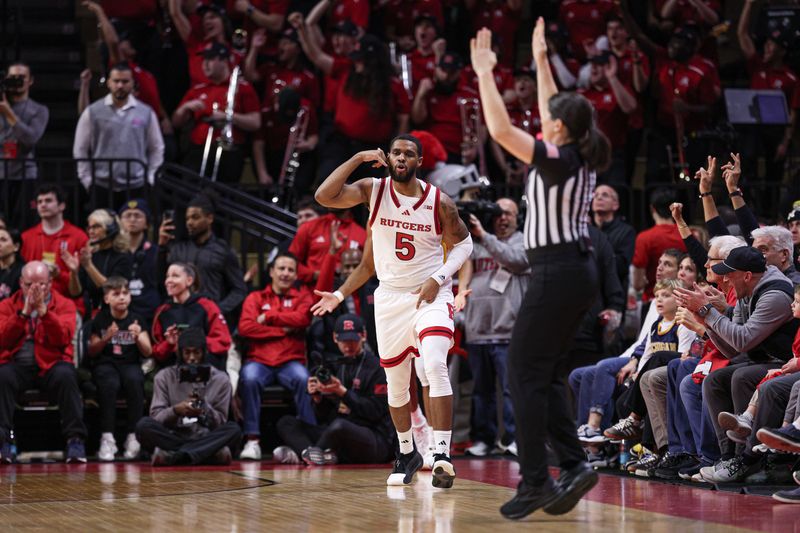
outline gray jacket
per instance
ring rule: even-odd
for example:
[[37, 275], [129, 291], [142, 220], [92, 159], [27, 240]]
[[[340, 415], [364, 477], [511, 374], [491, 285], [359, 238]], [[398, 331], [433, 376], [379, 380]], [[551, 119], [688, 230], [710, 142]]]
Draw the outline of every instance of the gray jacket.
[[[488, 233], [479, 241], [475, 241], [471, 259], [473, 263], [473, 275], [470, 287], [472, 291], [465, 309], [465, 330], [467, 343], [508, 343], [517, 313], [528, 284], [530, 273], [524, 242], [524, 235], [520, 232], [516, 232], [504, 241]], [[489, 287], [492, 281], [501, 267], [512, 275], [502, 294]]]
[[153, 395], [150, 410], [150, 417], [169, 428], [191, 434], [201, 434], [213, 429], [227, 422], [232, 392], [230, 381], [226, 373], [212, 367], [209, 381], [204, 385], [200, 384], [199, 395], [206, 403], [206, 415], [207, 421], [205, 427], [198, 424], [180, 425], [181, 418], [175, 412], [173, 406], [189, 399], [194, 387], [189, 383], [179, 383], [179, 365], [173, 365], [158, 372], [155, 377]]
[[[708, 334], [712, 341], [727, 358], [731, 359], [758, 346], [786, 322], [792, 319], [791, 300], [787, 293], [779, 290], [767, 290], [758, 300], [755, 310], [750, 309], [750, 297], [740, 298], [734, 308], [732, 319], [712, 308], [705, 318]], [[754, 288], [753, 293], [761, 286], [770, 282], [783, 279], [790, 285], [791, 281], [774, 266], [768, 266], [765, 273]]]
[[16, 143], [17, 161], [10, 161], [0, 166], [0, 178], [17, 179], [37, 179], [37, 165], [32, 161], [26, 163], [23, 169], [23, 160], [32, 160], [35, 156], [35, 147], [45, 132], [49, 119], [49, 108], [31, 99], [26, 100], [14, 103], [11, 106], [18, 120], [14, 126], [10, 126], [4, 117], [0, 116], [0, 157], [5, 157], [1, 146], [7, 143]]

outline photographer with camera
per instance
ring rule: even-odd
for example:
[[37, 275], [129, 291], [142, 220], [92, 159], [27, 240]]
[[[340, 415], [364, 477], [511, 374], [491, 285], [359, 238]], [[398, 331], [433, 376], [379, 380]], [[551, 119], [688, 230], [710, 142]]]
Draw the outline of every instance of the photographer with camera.
[[[466, 262], [459, 273], [459, 292], [455, 300], [455, 310], [465, 309], [465, 330], [469, 363], [474, 378], [472, 428], [474, 444], [466, 450], [469, 455], [486, 456], [496, 446], [502, 452], [509, 452], [516, 455], [515, 425], [506, 371], [506, 362], [512, 327], [528, 281], [530, 270], [524, 250], [522, 233], [517, 231], [519, 210], [515, 202], [507, 197], [496, 200], [497, 213], [491, 218], [493, 234], [486, 231], [477, 215], [470, 213], [467, 218], [469, 229], [475, 243], [470, 261]], [[495, 383], [497, 377], [503, 392], [503, 425], [505, 434], [501, 440], [497, 434], [497, 416]]]
[[163, 369], [155, 376], [153, 396], [150, 409], [150, 416], [142, 418], [136, 425], [136, 436], [142, 448], [152, 453], [152, 466], [188, 464], [229, 464], [231, 460], [231, 449], [236, 449], [241, 438], [241, 431], [235, 421], [228, 420], [232, 391], [228, 375], [206, 363], [206, 335], [200, 328], [189, 328], [182, 332], [178, 340], [179, 357], [176, 365]]
[[10, 64], [5, 75], [0, 78], [0, 157], [5, 160], [0, 162], [0, 209], [13, 216], [22, 228], [32, 223], [30, 210], [26, 208], [26, 202], [15, 202], [15, 198], [29, 198], [32, 194], [31, 185], [38, 176], [37, 166], [33, 161], [35, 154], [35, 147], [43, 135], [49, 121], [49, 111], [47, 107], [29, 98], [29, 92], [34, 80], [29, 65], [19, 62]]
[[307, 389], [311, 397], [318, 424], [310, 424], [288, 414], [276, 423], [279, 436], [287, 445], [275, 448], [273, 458], [283, 463], [299, 464], [301, 458], [307, 465], [321, 465], [359, 463], [373, 464], [386, 462], [392, 457], [394, 432], [388, 410], [386, 377], [380, 366], [378, 357], [365, 349], [366, 329], [363, 320], [356, 314], [344, 314], [337, 319], [333, 337], [342, 355], [333, 361], [322, 361], [307, 381]]
[[[47, 107], [29, 98], [29, 92], [34, 80], [29, 65], [18, 62], [9, 65], [6, 76], [0, 81], [0, 142], [2, 142], [2, 157], [6, 159], [31, 160], [35, 157], [35, 146], [42, 137], [49, 120], [49, 111]], [[25, 165], [21, 162], [5, 162], [0, 169], [0, 179], [37, 179], [37, 167], [33, 163]], [[9, 199], [17, 196], [9, 195]]]

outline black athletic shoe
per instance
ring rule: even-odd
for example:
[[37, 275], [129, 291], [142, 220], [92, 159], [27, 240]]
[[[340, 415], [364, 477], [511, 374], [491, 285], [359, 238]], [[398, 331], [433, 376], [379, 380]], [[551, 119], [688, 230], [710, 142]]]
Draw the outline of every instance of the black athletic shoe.
[[433, 474], [432, 479], [432, 486], [438, 488], [451, 488], [456, 476], [456, 472], [450, 458], [445, 454], [434, 454], [434, 461], [432, 470]]
[[516, 495], [510, 500], [503, 505], [500, 509], [501, 514], [506, 518], [514, 520], [518, 520], [523, 518], [540, 508], [547, 507], [555, 503], [562, 496], [562, 490], [549, 476], [543, 485], [536, 487], [529, 486], [523, 480], [519, 483]]
[[772, 498], [778, 501], [785, 503], [791, 503], [795, 504], [800, 503], [800, 488], [795, 488], [797, 489], [779, 491], [773, 494]]
[[598, 474], [586, 462], [581, 462], [569, 470], [562, 470], [556, 485], [560, 493], [559, 497], [552, 503], [544, 507], [544, 511], [549, 514], [555, 515], [559, 515], [567, 513], [573, 509], [582, 497], [596, 485], [599, 480]]
[[394, 486], [408, 485], [412, 482], [416, 472], [423, 466], [423, 457], [415, 450], [407, 454], [398, 454], [396, 459], [392, 471], [387, 479], [387, 485]]
[[681, 452], [673, 455], [668, 453], [663, 459], [654, 472], [655, 477], [668, 480], [674, 480], [679, 478], [680, 472], [684, 469], [695, 467], [700, 465], [700, 461], [690, 454]]

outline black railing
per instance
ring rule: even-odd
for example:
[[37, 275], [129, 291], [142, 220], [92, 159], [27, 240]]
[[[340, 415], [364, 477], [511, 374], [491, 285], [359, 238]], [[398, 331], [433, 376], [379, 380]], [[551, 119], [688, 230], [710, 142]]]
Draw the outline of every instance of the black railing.
[[181, 214], [192, 197], [202, 190], [211, 191], [216, 196], [218, 204], [215, 219], [219, 235], [229, 242], [239, 252], [240, 264], [246, 269], [249, 265], [258, 264], [258, 272], [264, 272], [267, 262], [267, 256], [272, 249], [283, 241], [295, 237], [297, 216], [269, 202], [225, 184], [213, 182], [182, 166], [167, 163], [158, 172], [156, 178], [156, 187], [152, 187], [152, 204], [157, 213], [162, 213], [166, 209], [176, 209], [176, 218], [181, 219]]
[[[146, 163], [136, 159], [84, 159], [62, 158], [8, 159], [0, 158], [0, 211], [10, 219], [10, 223], [21, 228], [29, 227], [38, 221], [35, 203], [35, 188], [42, 183], [52, 183], [58, 185], [66, 194], [66, 205], [65, 218], [82, 227], [88, 214], [96, 208], [116, 209], [127, 199], [134, 197], [148, 197], [150, 187], [147, 181], [148, 169]], [[79, 179], [78, 165], [84, 165], [87, 188]], [[110, 168], [115, 172], [114, 183], [109, 189], [107, 176]]]

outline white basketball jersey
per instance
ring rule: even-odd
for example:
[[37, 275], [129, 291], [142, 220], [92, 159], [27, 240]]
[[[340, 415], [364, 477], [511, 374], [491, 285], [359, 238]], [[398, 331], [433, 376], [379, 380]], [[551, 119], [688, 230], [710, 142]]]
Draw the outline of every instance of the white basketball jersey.
[[389, 177], [381, 179], [374, 178], [370, 206], [371, 213], [369, 222], [372, 233], [372, 244], [376, 273], [380, 282], [391, 288], [403, 290], [414, 290], [444, 264], [444, 250], [442, 246], [442, 229], [439, 214], [440, 190], [426, 182], [419, 182], [424, 191], [421, 198], [408, 197], [397, 193], [394, 188]]

